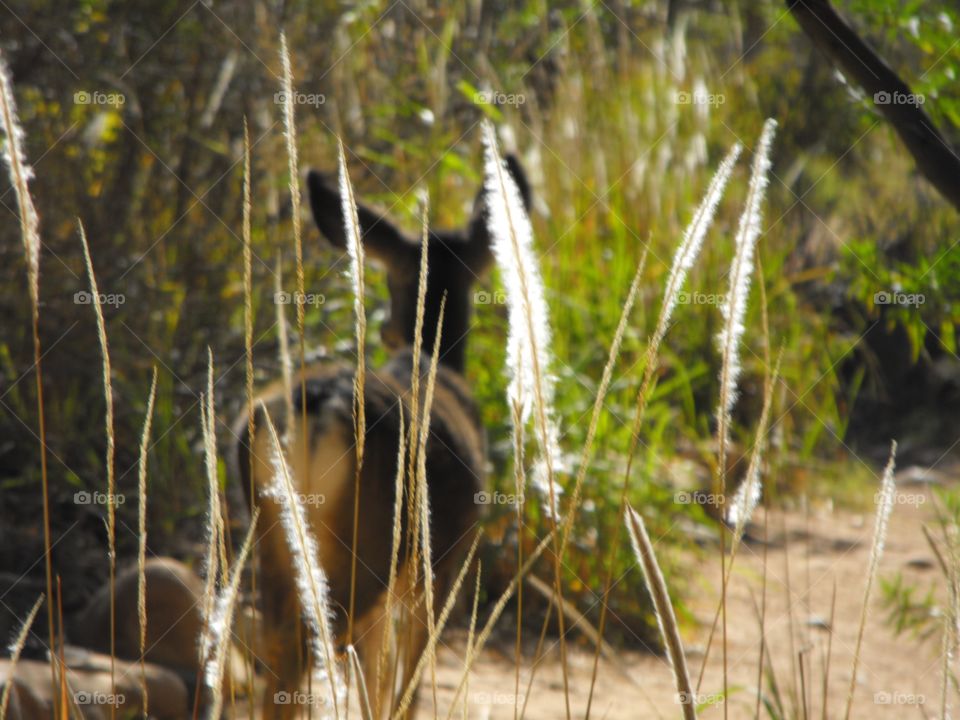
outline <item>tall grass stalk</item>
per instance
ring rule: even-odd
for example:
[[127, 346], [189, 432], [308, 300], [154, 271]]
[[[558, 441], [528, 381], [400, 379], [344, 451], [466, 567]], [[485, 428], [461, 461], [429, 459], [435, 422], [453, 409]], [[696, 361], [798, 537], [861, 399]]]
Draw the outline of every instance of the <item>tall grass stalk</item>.
[[[431, 412], [440, 352], [442, 330], [446, 304], [446, 295], [441, 300], [439, 311], [433, 351], [428, 375], [418, 441], [417, 456], [417, 503], [419, 511], [420, 543], [422, 550], [423, 579], [428, 631], [432, 637], [436, 631], [435, 609], [433, 590], [434, 581], [430, 524], [430, 511], [426, 464], [426, 446], [429, 433]], [[435, 643], [427, 647], [430, 660], [434, 706], [436, 707], [436, 662]]]
[[696, 720], [696, 699], [691, 684], [679, 629], [667, 587], [655, 555], [654, 547], [647, 533], [643, 519], [629, 504], [624, 519], [629, 533], [634, 553], [642, 569], [646, 584], [653, 600], [656, 618], [672, 669], [679, 702], [686, 720]]
[[[116, 688], [115, 655], [116, 635], [116, 600], [115, 596], [116, 564], [116, 494], [115, 461], [114, 408], [109, 349], [104, 319], [101, 305], [98, 300], [100, 296], [93, 267], [86, 235], [82, 222], [78, 218], [78, 227], [82, 245], [92, 300], [91, 304], [95, 311], [98, 338], [102, 357], [102, 369], [105, 404], [106, 466], [108, 492], [107, 497], [107, 516], [110, 600], [110, 658], [111, 692], [115, 694]], [[111, 703], [110, 710], [111, 718], [116, 716], [116, 704]]]
[[7, 714], [11, 693], [15, 684], [15, 674], [17, 665], [31, 628], [45, 597], [41, 594], [26, 617], [10, 647], [9, 673], [0, 700], [0, 720], [5, 720]]
[[[764, 124], [755, 154], [745, 207], [740, 219], [735, 237], [735, 254], [729, 273], [728, 293], [721, 309], [724, 321], [718, 340], [721, 356], [720, 387], [717, 417], [718, 457], [715, 495], [724, 498], [726, 491], [726, 460], [731, 412], [736, 399], [736, 390], [741, 368], [739, 357], [740, 342], [744, 332], [744, 322], [753, 268], [754, 250], [761, 231], [761, 209], [767, 185], [770, 165], [770, 152], [777, 123], [769, 118]], [[723, 691], [726, 698], [728, 689], [727, 635], [727, 619], [726, 606], [727, 586], [725, 530], [722, 526], [720, 530], [722, 644], [723, 648]], [[728, 713], [728, 705], [724, 702], [724, 718]]]
[[[686, 229], [680, 244], [673, 257], [655, 330], [648, 344], [644, 359], [644, 372], [636, 398], [630, 443], [620, 500], [620, 515], [626, 512], [632, 475], [632, 466], [639, 443], [641, 429], [649, 396], [655, 386], [660, 346], [670, 325], [670, 321], [689, 272], [699, 255], [705, 238], [741, 150], [741, 146], [737, 143], [729, 152], [716, 171], [701, 202]], [[606, 569], [598, 628], [601, 644], [606, 625], [609, 596], [613, 584], [614, 564], [620, 548], [620, 534], [614, 534], [606, 560]], [[590, 689], [588, 693], [587, 709], [585, 717], [589, 719], [600, 659], [600, 644], [594, 655]]]
[[[33, 344], [33, 358], [38, 424], [43, 516], [44, 551], [49, 649], [54, 649], [54, 630], [52, 552], [49, 490], [42, 371], [42, 353], [39, 332], [39, 264], [41, 244], [38, 218], [28, 184], [33, 175], [32, 169], [26, 162], [26, 155], [23, 148], [25, 134], [19, 123], [11, 77], [5, 58], [0, 53], [0, 109], [6, 142], [3, 147], [3, 155], [17, 200], [22, 242], [24, 246], [27, 274], [27, 283], [31, 306], [31, 329]], [[57, 673], [54, 658], [50, 655], [51, 693], [57, 698]], [[58, 702], [54, 699], [54, 712], [58, 711]]]
[[394, 640], [393, 612], [398, 578], [399, 555], [402, 538], [401, 527], [404, 487], [403, 483], [406, 449], [406, 441], [403, 405], [401, 402], [398, 406], [399, 435], [397, 465], [394, 486], [395, 497], [394, 504], [390, 566], [384, 606], [384, 620], [385, 624], [384, 639], [381, 645], [376, 668], [376, 677], [372, 679], [374, 683], [374, 713], [377, 718], [382, 717], [381, 712], [383, 673], [389, 650]]
[[[247, 405], [247, 432], [248, 442], [253, 443], [255, 435], [254, 388], [253, 341], [254, 318], [253, 307], [252, 268], [252, 231], [251, 166], [249, 131], [246, 117], [244, 117], [244, 140], [242, 206], [243, 273], [244, 305], [245, 386]], [[253, 642], [248, 642], [247, 679], [249, 698], [254, 696], [254, 667]], [[257, 508], [257, 497], [254, 472], [255, 458], [252, 451], [249, 455], [249, 495], [252, 507]], [[257, 564], [255, 556], [251, 563], [250, 582], [251, 598], [257, 598]], [[251, 640], [257, 636], [255, 613], [249, 626], [250, 630]]]
[[346, 646], [346, 651], [352, 672], [357, 678], [357, 689], [358, 695], [361, 705], [361, 717], [365, 720], [373, 720], [374, 717], [365, 679], [359, 657], [353, 644]]
[[212, 693], [207, 715], [210, 720], [219, 720], [223, 706], [222, 695], [224, 680], [224, 671], [230, 657], [231, 641], [231, 631], [236, 603], [243, 570], [249, 556], [260, 512], [254, 508], [248, 531], [227, 584], [216, 598], [210, 624], [210, 644], [211, 650], [205, 662], [205, 683]]
[[554, 589], [557, 595], [561, 658], [566, 716], [571, 717], [564, 622], [561, 561], [558, 532], [559, 493], [554, 476], [563, 466], [553, 403], [555, 379], [549, 369], [551, 361], [551, 338], [548, 309], [533, 245], [533, 230], [516, 183], [507, 171], [498, 150], [495, 129], [489, 121], [484, 121], [485, 185], [488, 201], [488, 228], [493, 241], [493, 250], [507, 291], [509, 324], [507, 358], [511, 379], [508, 388], [508, 402], [521, 408], [521, 418], [525, 423], [533, 413], [538, 433], [540, 457], [534, 465], [533, 484], [548, 496], [547, 512], [552, 524], [554, 548]]
[[[721, 585], [727, 585], [731, 578], [734, 564], [746, 526], [756, 509], [762, 497], [761, 468], [769, 429], [769, 420], [775, 386], [779, 380], [783, 352], [782, 349], [773, 372], [765, 380], [764, 400], [750, 457], [746, 474], [731, 503], [731, 509], [726, 518], [727, 522], [735, 525], [730, 550], [730, 556], [725, 568], [725, 576]], [[723, 602], [722, 596], [716, 610], [706, 642], [696, 688], [700, 689], [708, 662], [717, 627], [721, 617]]]
[[[284, 394], [284, 404], [287, 434], [293, 433], [296, 426], [296, 417], [293, 402], [293, 365], [289, 342], [289, 334], [286, 313], [286, 305], [282, 303], [276, 303], [276, 320], [278, 339], [278, 348]], [[275, 265], [275, 293], [279, 294], [283, 292], [282, 262], [279, 253]]]
[[224, 528], [220, 502], [220, 492], [217, 468], [217, 451], [215, 429], [214, 364], [212, 350], [208, 348], [207, 389], [201, 396], [201, 424], [204, 453], [208, 500], [208, 533], [206, 553], [204, 561], [204, 590], [202, 612], [204, 621], [200, 646], [200, 663], [206, 662], [212, 650], [211, 633], [214, 605], [216, 600], [218, 577], [227, 571], [226, 564], [222, 560], [222, 552]]
[[[427, 662], [436, 655], [436, 646], [455, 605], [461, 587], [471, 565], [478, 546], [482, 531], [478, 530], [460, 570], [449, 592], [434, 628], [430, 632], [426, 647], [419, 659], [398, 706], [392, 716], [394, 720], [399, 720], [408, 709], [418, 689], [419, 683]], [[436, 698], [436, 690], [434, 686], [434, 698]]]
[[852, 709], [857, 682], [857, 675], [862, 644], [869, 607], [871, 591], [877, 575], [884, 548], [889, 521], [895, 498], [895, 481], [894, 476], [897, 445], [896, 441], [892, 441], [888, 462], [884, 470], [877, 498], [877, 505], [873, 539], [868, 566], [868, 570], [860, 616], [859, 625], [844, 716], [845, 720], [849, 720]]
[[336, 661], [331, 625], [332, 613], [329, 606], [327, 578], [317, 559], [319, 555], [316, 541], [310, 531], [305, 510], [298, 496], [281, 441], [265, 406], [261, 404], [270, 434], [273, 450], [274, 477], [269, 492], [281, 509], [281, 522], [291, 553], [299, 598], [302, 605], [304, 618], [311, 630], [310, 647], [316, 670], [322, 675], [329, 685], [335, 716], [340, 717], [340, 702], [345, 692]]
[[354, 296], [357, 365], [354, 381], [354, 401], [353, 408], [355, 427], [355, 444], [356, 452], [352, 540], [351, 545], [351, 572], [348, 614], [347, 644], [352, 643], [356, 595], [357, 548], [360, 514], [360, 492], [366, 430], [365, 405], [365, 351], [366, 317], [364, 303], [364, 253], [356, 203], [348, 172], [343, 143], [338, 137], [339, 184], [350, 265], [350, 273]]
[[149, 717], [149, 703], [145, 665], [147, 619], [146, 598], [146, 577], [145, 572], [147, 541], [147, 466], [149, 446], [156, 394], [158, 374], [154, 365], [152, 379], [140, 442], [138, 468], [138, 589], [137, 604], [138, 614], [141, 681], [143, 696], [143, 714]]

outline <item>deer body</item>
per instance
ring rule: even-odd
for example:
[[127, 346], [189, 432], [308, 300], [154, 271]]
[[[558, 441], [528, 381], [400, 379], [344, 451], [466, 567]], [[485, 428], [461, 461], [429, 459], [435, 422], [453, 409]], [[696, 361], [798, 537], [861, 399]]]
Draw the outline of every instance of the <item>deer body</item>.
[[[421, 246], [376, 212], [360, 205], [357, 212], [365, 255], [386, 265], [391, 308], [380, 334], [394, 355], [381, 369], [367, 369], [364, 396], [366, 429], [363, 465], [357, 482], [353, 414], [355, 366], [326, 364], [305, 368], [293, 383], [294, 428], [286, 427], [287, 399], [282, 384], [269, 389], [254, 404], [254, 437], [248, 437], [246, 414], [238, 424], [239, 467], [245, 492], [253, 487], [256, 495], [247, 499], [261, 509], [258, 549], [264, 644], [260, 656], [267, 666], [267, 686], [262, 705], [264, 717], [290, 717], [303, 709], [282, 702], [299, 689], [305, 670], [307, 628], [303, 627], [290, 550], [279, 520], [280, 505], [260, 492], [272, 483], [274, 450], [263, 409], [286, 442], [285, 452], [295, 486], [307, 509], [308, 521], [317, 541], [320, 564], [328, 578], [335, 633], [344, 642], [351, 589], [355, 494], [359, 485], [353, 641], [358, 648], [373, 703], [385, 713], [406, 687], [428, 638], [422, 573], [401, 572], [394, 590], [394, 607], [406, 607], [406, 625], [398, 630], [386, 672], [378, 680], [378, 661], [385, 632], [384, 608], [390, 571], [401, 419], [408, 430], [413, 416], [411, 382]], [[441, 301], [446, 298], [425, 458], [436, 613], [442, 605], [465, 551], [472, 541], [480, 512], [474, 496], [483, 488], [486, 460], [484, 431], [463, 372], [472, 303], [472, 286], [492, 260], [482, 191], [467, 230], [431, 233], [428, 244], [428, 273], [424, 310], [419, 409], [423, 417], [425, 384], [437, 335]], [[311, 206], [319, 229], [335, 247], [347, 247], [339, 194], [321, 175], [311, 172], [308, 177]], [[507, 163], [526, 199], [528, 186], [519, 166], [512, 158]], [[407, 538], [408, 495], [405, 491], [401, 508], [402, 538]], [[406, 543], [399, 544], [400, 568], [405, 568]]]

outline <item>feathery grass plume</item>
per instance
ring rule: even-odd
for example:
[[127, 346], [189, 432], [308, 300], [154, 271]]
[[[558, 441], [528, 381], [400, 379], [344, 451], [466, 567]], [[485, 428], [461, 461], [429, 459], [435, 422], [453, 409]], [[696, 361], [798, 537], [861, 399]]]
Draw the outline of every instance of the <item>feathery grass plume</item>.
[[[485, 181], [487, 208], [487, 225], [492, 241], [492, 250], [501, 272], [507, 295], [509, 325], [507, 347], [507, 360], [511, 376], [508, 388], [508, 405], [520, 407], [523, 423], [533, 418], [538, 432], [539, 455], [533, 465], [533, 486], [547, 497], [546, 514], [557, 531], [560, 489], [556, 482], [555, 473], [565, 470], [553, 404], [555, 379], [551, 371], [551, 334], [543, 284], [533, 246], [533, 230], [518, 187], [499, 154], [495, 129], [489, 121], [484, 121]], [[559, 607], [558, 619], [566, 717], [570, 719], [569, 683], [567, 671], [561, 562], [558, 533], [554, 532], [554, 586]]]
[[6, 140], [3, 147], [3, 154], [18, 203], [22, 240], [25, 248], [28, 279], [28, 285], [34, 316], [39, 314], [39, 259], [41, 243], [39, 232], [39, 219], [29, 191], [28, 183], [33, 177], [33, 170], [25, 161], [24, 143], [25, 133], [19, 124], [10, 73], [5, 61], [0, 55], [0, 108], [2, 108], [3, 124]]
[[450, 708], [446, 717], [450, 720], [456, 707], [461, 694], [464, 690], [474, 663], [492, 633], [495, 626], [514, 593], [519, 585], [546, 548], [554, 540], [556, 529], [552, 529], [542, 539], [523, 565], [517, 571], [493, 607], [481, 631], [478, 635], [466, 659], [463, 674], [451, 701]]
[[107, 495], [109, 576], [110, 596], [110, 652], [111, 692], [115, 692], [116, 684], [115, 667], [116, 617], [115, 580], [116, 576], [116, 503], [114, 410], [110, 356], [102, 308], [98, 298], [100, 297], [84, 227], [78, 217], [78, 227], [82, 245], [92, 300], [91, 304], [95, 312], [98, 336], [102, 358], [102, 370], [105, 402], [106, 466], [108, 491]]
[[[42, 373], [42, 356], [39, 329], [39, 261], [41, 244], [39, 230], [39, 221], [27, 183], [32, 177], [32, 170], [25, 160], [23, 145], [25, 134], [20, 126], [9, 70], [2, 53], [0, 53], [0, 109], [6, 142], [3, 147], [3, 155], [17, 199], [22, 239], [26, 256], [28, 288], [31, 304], [31, 319], [40, 459], [43, 518], [44, 550], [47, 597], [51, 599], [47, 608], [49, 647], [54, 648], [53, 576], [52, 567], [50, 509]], [[57, 671], [51, 656], [51, 691], [56, 699]], [[58, 711], [58, 703], [54, 700], [54, 711]]]
[[204, 562], [204, 575], [205, 581], [202, 614], [204, 621], [199, 648], [201, 662], [205, 662], [213, 649], [211, 642], [211, 629], [218, 577], [224, 575], [227, 571], [223, 550], [224, 525], [220, 504], [219, 483], [217, 469], [217, 453], [215, 429], [214, 364], [212, 350], [208, 347], [207, 391], [201, 395], [201, 420], [205, 457], [205, 465], [208, 496], [208, 533], [207, 552]]
[[[417, 454], [417, 490], [416, 494], [419, 511], [420, 542], [422, 555], [424, 585], [428, 632], [432, 636], [435, 631], [435, 609], [433, 591], [434, 582], [430, 525], [430, 511], [426, 464], [426, 449], [441, 343], [441, 336], [446, 304], [446, 295], [441, 300], [438, 316], [434, 347], [427, 379], [422, 417], [419, 429], [420, 434]], [[436, 690], [436, 668], [435, 645], [430, 653], [431, 672], [433, 681], [434, 707], [437, 703]]]
[[3, 690], [2, 698], [0, 698], [0, 720], [5, 720], [9, 704], [10, 697], [14, 684], [16, 667], [25, 644], [31, 627], [44, 599], [43, 593], [41, 594], [28, 614], [9, 649], [10, 651], [9, 674]]
[[726, 446], [728, 442], [730, 417], [737, 395], [737, 385], [741, 369], [739, 358], [739, 344], [745, 329], [743, 323], [746, 310], [753, 267], [754, 250], [761, 231], [762, 206], [768, 182], [768, 173], [771, 165], [770, 153], [777, 124], [772, 118], [765, 121], [755, 155], [747, 197], [735, 237], [735, 255], [729, 271], [729, 282], [727, 295], [721, 307], [724, 323], [717, 340], [722, 358], [720, 381], [720, 397], [718, 411], [718, 429], [720, 492], [725, 491], [725, 476]]
[[896, 491], [894, 474], [897, 445], [896, 441], [892, 441], [889, 458], [881, 480], [881, 486], [875, 501], [877, 505], [875, 524], [862, 605], [858, 632], [844, 718], [849, 720], [852, 708], [857, 681], [857, 672], [872, 588], [879, 569], [879, 564], [882, 557], [890, 517], [893, 507]]
[[[292, 433], [297, 425], [293, 403], [293, 368], [289, 342], [289, 336], [286, 315], [286, 304], [282, 302], [275, 302], [276, 308], [276, 321], [278, 332], [278, 341], [282, 380], [284, 390], [286, 430], [287, 433]], [[282, 288], [282, 263], [279, 253], [276, 260], [275, 283], [275, 298], [279, 299], [284, 294]]]
[[301, 355], [303, 354], [305, 310], [305, 305], [302, 301], [305, 293], [305, 283], [303, 265], [299, 178], [297, 140], [294, 111], [294, 96], [291, 63], [285, 33], [281, 32], [280, 36], [281, 48], [280, 53], [283, 76], [282, 80], [284, 127], [284, 133], [288, 159], [289, 189], [291, 197], [292, 224], [295, 244], [298, 300], [297, 305], [297, 324], [301, 342]]
[[429, 658], [435, 658], [437, 644], [445, 626], [455, 605], [458, 594], [472, 562], [478, 546], [482, 531], [478, 530], [459, 572], [451, 588], [434, 628], [430, 630], [426, 647], [420, 656], [399, 704], [393, 715], [394, 720], [404, 717], [418, 689], [420, 679]]
[[148, 696], [145, 665], [147, 613], [146, 606], [146, 580], [145, 571], [147, 540], [147, 465], [149, 445], [156, 393], [157, 379], [157, 369], [154, 365], [151, 385], [139, 448], [138, 475], [138, 585], [137, 607], [138, 611], [141, 680], [143, 699], [143, 714], [148, 717]]
[[328, 683], [336, 718], [340, 716], [339, 706], [347, 696], [336, 660], [331, 623], [333, 616], [329, 607], [327, 578], [317, 559], [319, 555], [316, 540], [310, 531], [306, 513], [294, 486], [294, 482], [277, 432], [265, 406], [261, 404], [273, 447], [274, 478], [266, 493], [279, 504], [282, 525], [293, 560], [294, 574], [304, 618], [311, 631], [310, 646], [316, 674], [324, 682]]
[[[742, 148], [739, 143], [733, 146], [716, 170], [705, 194], [684, 232], [681, 242], [674, 254], [654, 332], [648, 343], [644, 359], [644, 371], [636, 398], [627, 461], [621, 493], [619, 512], [625, 514], [632, 475], [633, 462], [639, 445], [640, 431], [645, 415], [648, 400], [656, 380], [656, 373], [659, 363], [659, 351], [688, 275], [701, 251], [706, 234], [712, 222]], [[598, 630], [602, 642], [606, 624], [609, 594], [613, 583], [614, 559], [620, 550], [620, 538], [618, 534], [613, 539], [607, 558], [603, 592]], [[586, 718], [589, 718], [600, 659], [599, 644], [594, 656], [590, 689], [588, 693]]]
[[221, 717], [224, 671], [231, 644], [231, 631], [238, 592], [243, 570], [251, 549], [259, 516], [259, 509], [254, 509], [248, 531], [229, 579], [222, 591], [216, 597], [209, 625], [209, 638], [210, 650], [205, 661], [205, 682], [211, 693], [208, 716], [212, 720], [217, 720]]
[[547, 304], [533, 244], [533, 230], [516, 183], [507, 171], [498, 151], [495, 129], [489, 121], [484, 121], [485, 173], [485, 188], [487, 195], [487, 223], [493, 242], [493, 250], [507, 293], [509, 328], [507, 347], [507, 359], [510, 376], [507, 404], [520, 406], [524, 423], [536, 416], [541, 454], [534, 467], [533, 480], [535, 487], [549, 498], [548, 512], [555, 517], [558, 507], [554, 473], [564, 469], [553, 405], [555, 378], [551, 373], [551, 334]]
[[643, 519], [629, 504], [624, 519], [629, 533], [634, 553], [642, 569], [646, 584], [653, 600], [656, 617], [673, 673], [679, 700], [686, 720], [696, 720], [696, 698], [692, 688], [687, 668], [686, 658], [677, 623], [666, 584], [656, 558], [653, 545], [647, 533]]
[[351, 574], [348, 616], [347, 643], [352, 643], [356, 594], [357, 547], [359, 525], [360, 495], [360, 484], [364, 455], [366, 429], [365, 406], [365, 351], [366, 317], [364, 303], [364, 253], [356, 203], [348, 172], [344, 148], [342, 141], [338, 136], [339, 185], [350, 266], [351, 281], [354, 293], [354, 304], [357, 353], [357, 364], [354, 382], [354, 411], [356, 457], [353, 526], [351, 549]]
[[[728, 292], [721, 308], [723, 326], [717, 339], [721, 355], [720, 385], [717, 415], [718, 458], [715, 494], [722, 498], [726, 492], [726, 462], [731, 414], [737, 395], [737, 385], [741, 369], [739, 358], [740, 343], [745, 328], [743, 322], [746, 310], [753, 268], [754, 251], [761, 229], [761, 208], [768, 182], [768, 172], [771, 164], [770, 152], [777, 123], [772, 118], [765, 121], [755, 154], [747, 197], [735, 236], [735, 253], [729, 272]], [[721, 604], [723, 659], [723, 691], [725, 697], [728, 689], [726, 594], [728, 575], [726, 568], [725, 532], [721, 527], [720, 561], [721, 565]]]

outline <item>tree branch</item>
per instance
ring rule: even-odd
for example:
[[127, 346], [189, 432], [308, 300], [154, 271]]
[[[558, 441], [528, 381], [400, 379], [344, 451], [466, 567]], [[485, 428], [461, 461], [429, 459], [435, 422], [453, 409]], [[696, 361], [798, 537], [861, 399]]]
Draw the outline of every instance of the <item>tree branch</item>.
[[872, 99], [878, 110], [893, 127], [916, 162], [918, 169], [943, 197], [960, 211], [960, 160], [955, 149], [948, 144], [922, 107], [923, 98], [914, 94], [909, 87], [833, 8], [827, 0], [786, 0], [787, 7], [805, 34], [822, 53], [849, 78], [855, 81]]

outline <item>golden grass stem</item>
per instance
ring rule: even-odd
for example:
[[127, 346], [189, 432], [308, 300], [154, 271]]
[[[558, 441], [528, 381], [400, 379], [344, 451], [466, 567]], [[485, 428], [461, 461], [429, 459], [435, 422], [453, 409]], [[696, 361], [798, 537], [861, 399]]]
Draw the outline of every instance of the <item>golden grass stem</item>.
[[[100, 296], [90, 254], [88, 242], [82, 222], [78, 219], [78, 225], [91, 294], [91, 304], [95, 312], [98, 336], [102, 358], [102, 370], [105, 402], [106, 466], [108, 492], [107, 497], [108, 523], [107, 521], [110, 595], [110, 655], [111, 693], [116, 694], [115, 649], [116, 643], [116, 600], [115, 596], [116, 562], [116, 497], [115, 464], [114, 407], [111, 375], [112, 375], [108, 343], [102, 308], [99, 300]], [[111, 719], [116, 716], [116, 703], [110, 703]]]

